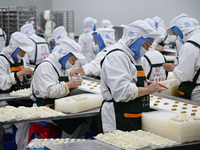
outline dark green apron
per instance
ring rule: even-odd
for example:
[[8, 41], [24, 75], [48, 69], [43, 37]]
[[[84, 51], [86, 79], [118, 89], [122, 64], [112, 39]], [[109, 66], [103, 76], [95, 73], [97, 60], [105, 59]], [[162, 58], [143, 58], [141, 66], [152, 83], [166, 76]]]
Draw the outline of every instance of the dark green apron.
[[35, 65], [36, 65], [37, 56], [38, 52], [37, 53], [38, 50], [37, 45], [42, 44], [47, 44], [48, 46], [49, 52], [51, 53], [49, 46], [50, 45], [46, 42], [37, 42], [32, 39], [33, 38], [28, 38], [31, 39], [36, 45], [35, 54], [35, 58], [33, 62], [31, 60], [30, 64]]
[[[34, 95], [34, 90], [32, 87], [32, 93], [36, 100], [37, 107], [38, 106], [46, 106], [51, 108], [54, 109], [54, 105], [55, 99], [48, 98], [46, 99], [36, 97], [35, 93]], [[59, 82], [63, 82], [61, 81], [67, 82], [69, 81], [69, 77], [67, 76], [60, 76], [57, 70], [53, 64], [49, 61], [47, 60], [42, 61], [40, 64], [38, 64], [35, 69], [36, 70], [39, 65], [43, 62], [49, 62], [51, 64], [58, 76], [58, 78]]]
[[[104, 100], [104, 102], [112, 102], [114, 105], [116, 121], [116, 125], [117, 129], [124, 131], [129, 131], [141, 129], [141, 121], [142, 113], [145, 112], [150, 111], [150, 107], [149, 103], [150, 103], [149, 95], [144, 95], [146, 96], [139, 97], [133, 100], [129, 100], [128, 102], [116, 102], [114, 99], [110, 100]], [[142, 66], [139, 66], [135, 65], [135, 66], [137, 70], [137, 81], [136, 83], [137, 87], [144, 87], [144, 84], [147, 83], [146, 80], [145, 74], [143, 70]], [[115, 51], [124, 51], [117, 49], [110, 51], [107, 55]], [[133, 65], [135, 64], [131, 61], [133, 64]], [[101, 62], [101, 66], [102, 64], [103, 62]], [[105, 59], [101, 60], [103, 61]], [[109, 87], [108, 88], [110, 91]]]

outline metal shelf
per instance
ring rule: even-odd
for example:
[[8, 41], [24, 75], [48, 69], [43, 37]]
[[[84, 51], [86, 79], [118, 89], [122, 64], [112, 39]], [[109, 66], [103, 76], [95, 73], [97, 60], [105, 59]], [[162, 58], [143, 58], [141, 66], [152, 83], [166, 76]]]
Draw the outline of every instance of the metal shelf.
[[[22, 26], [28, 21], [34, 21], [36, 25], [36, 7], [35, 6], [25, 7], [9, 6], [10, 7], [5, 6], [4, 7], [0, 7], [0, 28], [1, 28], [6, 32], [7, 38], [7, 43], [6, 43], [7, 45], [10, 39], [11, 34], [17, 31], [20, 31], [21, 26]], [[30, 17], [34, 17], [35, 19], [33, 20], [30, 19]]]

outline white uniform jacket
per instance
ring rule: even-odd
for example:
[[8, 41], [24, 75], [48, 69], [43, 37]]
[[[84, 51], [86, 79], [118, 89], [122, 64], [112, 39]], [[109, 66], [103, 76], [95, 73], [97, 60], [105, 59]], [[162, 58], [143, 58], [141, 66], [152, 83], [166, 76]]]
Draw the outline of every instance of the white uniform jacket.
[[[31, 87], [30, 90], [31, 94], [30, 96], [32, 100], [36, 100], [33, 95], [32, 92], [34, 92], [35, 96], [38, 98], [44, 98], [42, 99], [49, 98], [58, 98], [66, 96], [69, 92], [69, 90], [66, 83], [64, 82], [59, 82], [58, 76], [56, 72], [52, 66], [49, 62], [43, 62], [37, 67], [34, 73], [33, 79], [31, 83]], [[54, 66], [57, 70], [60, 76], [65, 76], [65, 71], [61, 69], [61, 64], [53, 57], [57, 57], [53, 54], [51, 54], [46, 60], [50, 61]]]
[[101, 66], [100, 68], [100, 63], [103, 58], [104, 58], [107, 53], [107, 50], [103, 50], [97, 54], [94, 60], [93, 60], [89, 63], [88, 63], [83, 66], [82, 67], [86, 75], [92, 74], [96, 76], [99, 76], [100, 74]]
[[[179, 62], [178, 66], [176, 66], [173, 72], [175, 78], [176, 78], [178, 82], [189, 81], [193, 81], [193, 79], [200, 66], [200, 49], [192, 44], [190, 43], [185, 42], [183, 46], [181, 48], [179, 52]], [[196, 30], [191, 33], [185, 39], [185, 41], [190, 40], [194, 41], [199, 44], [200, 44], [200, 30]], [[200, 102], [200, 86], [198, 86], [193, 90], [191, 100]], [[200, 75], [196, 83], [200, 84]]]
[[[6, 58], [5, 58], [1, 56], [0, 59], [0, 89], [3, 90], [9, 90], [14, 83], [15, 85], [17, 81], [16, 81], [14, 76], [14, 72], [11, 72], [10, 65]], [[1, 53], [2, 54], [6, 56], [11, 63], [14, 63], [13, 58], [12, 58], [10, 53], [12, 53], [13, 49], [12, 51], [9, 47], [5, 47]], [[32, 78], [26, 78], [25, 76], [27, 82], [30, 83]], [[24, 68], [28, 67], [27, 66], [25, 61], [23, 58], [24, 64]]]
[[[102, 95], [105, 100], [111, 100], [112, 98], [117, 102], [122, 101], [126, 102], [130, 100], [134, 100], [138, 95], [138, 87], [136, 86], [137, 78], [137, 70], [135, 66], [136, 65], [140, 64], [141, 66], [140, 58], [139, 60], [135, 60], [134, 58], [134, 54], [120, 39], [117, 43], [110, 47], [110, 49], [108, 50], [119, 49], [123, 50], [125, 52], [117, 51], [113, 52], [106, 56], [106, 58], [103, 63], [101, 73], [101, 89]], [[102, 123], [104, 132], [106, 132], [116, 130], [116, 125], [114, 108], [113, 103], [105, 102], [103, 105], [101, 113], [102, 119]], [[109, 87], [111, 91], [109, 91], [108, 87], [109, 85]]]
[[[165, 63], [165, 61], [164, 57], [159, 51], [155, 50], [153, 49], [155, 48], [151, 48], [150, 50], [145, 53], [146, 56], [150, 61], [152, 65], [161, 64]], [[152, 70], [148, 80], [158, 82], [162, 81], [166, 79], [166, 72], [162, 65], [159, 67], [152, 67]], [[145, 76], [147, 77], [151, 69], [151, 66], [145, 57], [142, 57], [141, 59], [143, 70], [144, 68]]]
[[84, 64], [91, 62], [94, 58], [95, 60], [96, 55], [99, 51], [96, 50], [95, 45], [92, 34], [92, 31], [88, 32], [86, 32], [80, 35], [79, 38], [78, 42], [81, 47], [82, 47], [81, 54], [85, 56], [85, 59], [81, 60], [80, 63], [81, 61], [81, 66], [86, 65]]
[[[35, 34], [33, 34], [29, 36], [30, 40], [29, 39], [30, 43], [30, 47], [31, 45], [34, 49], [34, 50], [26, 54], [26, 62], [30, 64], [35, 63], [35, 65], [39, 64], [39, 63], [50, 55], [50, 52], [49, 47], [46, 41], [44, 41], [46, 40], [40, 37]], [[36, 53], [37, 54], [37, 58], [36, 55]], [[37, 53], [36, 52], [37, 49]], [[36, 56], [36, 60], [35, 59]]]

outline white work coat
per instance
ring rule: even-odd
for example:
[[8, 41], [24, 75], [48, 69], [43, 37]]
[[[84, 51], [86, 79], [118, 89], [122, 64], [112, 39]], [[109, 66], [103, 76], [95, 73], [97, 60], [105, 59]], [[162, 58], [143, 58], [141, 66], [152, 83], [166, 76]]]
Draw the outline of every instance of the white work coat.
[[80, 59], [81, 65], [82, 66], [86, 64], [86, 63], [90, 63], [91, 61], [95, 59], [96, 55], [96, 54], [100, 51], [96, 50], [95, 45], [92, 34], [91, 35], [92, 31], [88, 32], [85, 32], [79, 36], [78, 44], [82, 47], [81, 54], [85, 56], [85, 59], [81, 60]]
[[[119, 101], [127, 102], [127, 101], [135, 99], [138, 95], [138, 87], [136, 86], [137, 78], [137, 70], [135, 66], [136, 65], [140, 64], [141, 65], [140, 59], [136, 60], [134, 58], [134, 54], [120, 39], [117, 43], [110, 47], [108, 51], [114, 49], [120, 49], [124, 51], [125, 52], [117, 51], [113, 52], [106, 56], [106, 58], [103, 63], [101, 73], [101, 89], [102, 95], [105, 100], [109, 100], [113, 98], [116, 102], [121, 102]], [[102, 107], [101, 115], [102, 119], [102, 124], [104, 133], [116, 130], [116, 124], [114, 108], [113, 103], [105, 102]], [[110, 87], [111, 93], [109, 91], [108, 86]]]
[[[35, 101], [36, 100], [33, 95], [32, 92], [34, 91], [35, 96], [38, 98], [44, 98], [42, 99], [49, 98], [58, 98], [66, 96], [69, 92], [69, 90], [66, 83], [64, 82], [59, 82], [58, 76], [56, 72], [52, 66], [49, 62], [43, 62], [37, 67], [34, 73], [33, 79], [31, 83], [31, 89], [30, 87], [31, 96], [30, 94], [31, 99]], [[58, 60], [58, 59], [55, 54], [52, 53], [46, 60], [50, 61], [54, 66], [57, 70], [60, 76], [65, 76], [65, 71], [61, 69], [61, 65]]]
[[157, 34], [161, 34], [160, 35], [158, 38], [157, 37], [155, 41], [158, 43], [160, 43], [165, 40], [166, 40], [167, 32], [166, 33], [166, 28], [164, 24], [160, 23], [158, 26], [158, 28], [156, 30]]
[[[185, 42], [183, 46], [181, 48], [179, 52], [179, 63], [175, 68], [173, 72], [174, 76], [177, 80], [178, 82], [189, 81], [193, 81], [193, 79], [200, 66], [200, 49], [192, 44], [190, 43]], [[191, 32], [190, 33], [189, 35], [185, 37], [184, 41], [190, 40], [194, 41], [199, 44], [200, 44], [200, 30], [195, 30]], [[200, 102], [200, 86], [198, 86], [193, 90], [191, 100]], [[199, 76], [196, 83], [200, 84], [200, 76]]]
[[[30, 63], [34, 63], [35, 59], [36, 51], [37, 48], [37, 52], [36, 63], [35, 63], [36, 65], [39, 64], [39, 63], [50, 55], [50, 52], [49, 47], [46, 41], [44, 41], [46, 40], [40, 37], [35, 34], [33, 34], [29, 36], [30, 40], [29, 39], [30, 47], [31, 45], [34, 49], [34, 50], [26, 54], [25, 59], [26, 57], [26, 62], [30, 64]], [[41, 43], [43, 44], [40, 44]]]
[[[3, 90], [9, 90], [14, 83], [15, 85], [17, 81], [16, 81], [14, 76], [14, 72], [11, 72], [10, 65], [6, 58], [5, 58], [2, 56], [0, 56], [0, 89]], [[6, 56], [11, 63], [14, 63], [14, 61], [12, 57], [11, 58], [11, 54], [15, 51], [8, 47], [5, 47], [1, 53], [2, 54]], [[27, 82], [29, 83], [30, 82], [32, 78], [27, 78], [25, 77]], [[23, 58], [24, 64], [24, 68], [28, 67], [27, 66], [25, 61]]]
[[[158, 51], [153, 48], [155, 47], [153, 47], [149, 49], [150, 50], [145, 53], [146, 56], [150, 61], [152, 65], [159, 64], [161, 64], [165, 63], [165, 60], [163, 55]], [[158, 82], [165, 80], [166, 80], [166, 73], [165, 69], [161, 66], [159, 67], [153, 67], [150, 75], [148, 80]], [[144, 68], [145, 76], [147, 77], [151, 69], [151, 66], [145, 57], [142, 57], [141, 59], [143, 70]]]
[[184, 43], [181, 43], [177, 38], [175, 42], [176, 45], [175, 50], [176, 50], [175, 57], [176, 57], [174, 63], [176, 65], [178, 65], [179, 61], [178, 63], [179, 59], [179, 53], [180, 49], [183, 44]]
[[106, 51], [107, 48], [104, 49], [106, 50], [103, 50], [96, 55], [95, 59], [91, 61], [92, 62], [86, 64], [83, 66], [82, 67], [86, 75], [92, 74], [96, 76], [99, 76], [100, 74], [101, 68], [100, 63], [103, 58], [104, 58], [107, 53], [107, 49]]

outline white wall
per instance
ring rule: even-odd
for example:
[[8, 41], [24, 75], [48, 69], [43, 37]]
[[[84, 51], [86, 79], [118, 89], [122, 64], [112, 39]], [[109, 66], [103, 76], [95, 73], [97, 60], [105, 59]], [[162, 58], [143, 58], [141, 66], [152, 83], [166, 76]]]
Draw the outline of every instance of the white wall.
[[52, 0], [52, 11], [62, 11], [73, 10], [75, 13], [75, 34], [81, 34], [83, 31], [83, 19], [89, 16], [97, 19], [97, 26], [98, 28], [101, 24], [102, 19], [109, 19], [114, 25], [118, 26], [122, 24], [127, 24], [132, 22], [138, 19], [144, 19], [148, 17], [152, 18], [157, 15], [162, 18], [165, 22], [168, 27], [170, 22], [175, 16], [176, 16], [183, 12], [187, 14], [191, 17], [193, 17], [200, 21], [200, 0]]

